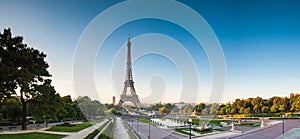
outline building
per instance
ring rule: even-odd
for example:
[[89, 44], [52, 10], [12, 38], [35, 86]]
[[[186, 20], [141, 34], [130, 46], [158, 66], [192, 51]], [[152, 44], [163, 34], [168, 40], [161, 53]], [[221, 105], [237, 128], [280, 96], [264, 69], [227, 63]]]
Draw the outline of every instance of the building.
[[114, 95], [112, 98], [112, 104], [115, 105], [116, 99]]
[[298, 93], [290, 93], [290, 99], [291, 99], [296, 96], [300, 96], [299, 95]]

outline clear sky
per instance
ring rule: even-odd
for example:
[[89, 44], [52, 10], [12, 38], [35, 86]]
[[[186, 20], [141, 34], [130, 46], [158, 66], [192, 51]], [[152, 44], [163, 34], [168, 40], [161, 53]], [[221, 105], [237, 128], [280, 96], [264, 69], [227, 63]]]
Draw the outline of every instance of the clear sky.
[[[300, 13], [300, 1], [296, 0], [208, 0], [188, 1], [180, 0], [179, 2], [188, 6], [200, 14], [207, 22], [215, 33], [221, 44], [226, 64], [226, 82], [222, 100], [224, 102], [240, 98], [260, 96], [264, 98], [275, 96], [287, 96], [291, 92], [300, 92]], [[178, 68], [181, 64], [176, 63], [176, 58], [170, 59], [156, 53], [147, 53], [142, 56], [137, 53], [152, 49], [156, 51], [174, 54], [180, 57], [188, 53], [187, 58], [192, 58], [199, 74], [199, 95], [196, 102], [207, 102], [210, 94], [212, 81], [210, 64], [204, 49], [187, 30], [174, 23], [158, 19], [145, 18], [127, 23], [116, 29], [106, 40], [99, 51], [95, 61], [94, 78], [96, 87], [101, 101], [110, 103], [113, 95], [118, 96], [122, 92], [125, 70], [125, 46], [128, 33], [131, 33], [133, 52], [133, 73], [136, 90], [142, 101], [151, 103], [160, 101], [167, 102], [176, 102], [186, 92], [181, 92], [182, 86], [182, 76]], [[0, 5], [0, 28], [2, 32], [4, 28], [10, 27], [15, 35], [22, 35], [25, 39], [25, 43], [46, 53], [50, 72], [53, 76], [53, 84], [58, 92], [62, 95], [70, 95], [74, 97], [84, 92], [76, 93], [73, 87], [73, 63], [75, 51], [81, 35], [90, 22], [103, 11], [121, 2], [116, 0], [81, 1], [77, 0], [54, 0], [48, 1], [30, 0], [26, 1], [20, 0], [1, 0]], [[120, 13], [113, 18], [118, 19], [127, 15]]]

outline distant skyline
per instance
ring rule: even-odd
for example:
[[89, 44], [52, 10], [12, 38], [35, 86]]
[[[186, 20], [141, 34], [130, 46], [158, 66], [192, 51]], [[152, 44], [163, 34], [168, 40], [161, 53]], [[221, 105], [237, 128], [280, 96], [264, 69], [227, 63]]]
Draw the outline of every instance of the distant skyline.
[[[210, 0], [188, 1], [180, 0], [180, 2], [190, 7], [203, 16], [215, 33], [221, 44], [226, 64], [226, 82], [222, 102], [233, 101], [237, 98], [259, 97], [268, 98], [274, 96], [289, 96], [290, 92], [300, 92], [300, 67], [299, 63], [300, 41], [300, 0]], [[73, 61], [76, 47], [82, 33], [87, 26], [95, 17], [106, 9], [123, 1], [102, 0], [98, 1], [61, 1], [57, 0], [51, 1], [41, 1], [31, 0], [27, 1], [17, 0], [2, 0], [0, 4], [0, 29], [11, 27], [13, 35], [22, 35], [29, 46], [39, 49], [47, 54], [47, 61], [50, 66], [49, 70], [51, 74], [55, 88], [62, 96], [67, 95], [76, 96], [73, 86]], [[142, 47], [148, 49], [168, 44], [178, 48], [183, 47], [190, 55], [194, 61], [199, 75], [199, 94], [196, 103], [207, 102], [210, 94], [212, 81], [210, 63], [204, 50], [184, 28], [169, 22], [156, 19], [147, 18], [127, 23], [114, 31], [99, 50], [95, 64], [95, 82], [102, 103], [112, 103], [112, 96], [116, 96], [117, 102], [122, 90], [125, 76], [125, 45], [129, 33], [131, 33], [133, 52], [137, 51]], [[167, 58], [154, 53], [140, 57], [133, 53], [133, 74], [137, 94], [146, 102], [178, 102], [181, 94], [181, 77], [175, 63]], [[111, 71], [112, 66], [123, 67]], [[120, 13], [115, 19], [125, 16]], [[157, 89], [152, 87], [166, 84]], [[151, 96], [153, 91], [159, 94]], [[156, 37], [156, 41], [150, 39]], [[117, 76], [113, 80], [111, 76]], [[109, 86], [114, 83], [114, 87]], [[170, 49], [173, 53], [175, 50]]]

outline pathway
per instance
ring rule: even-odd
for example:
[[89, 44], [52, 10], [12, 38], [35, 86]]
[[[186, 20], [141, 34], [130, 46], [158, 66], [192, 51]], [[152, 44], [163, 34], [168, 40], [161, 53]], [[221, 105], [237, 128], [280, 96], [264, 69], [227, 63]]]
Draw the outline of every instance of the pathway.
[[116, 119], [114, 131], [114, 138], [119, 139], [130, 139], [130, 136], [128, 135], [127, 130], [124, 126], [121, 120], [121, 118], [117, 117], [116, 118]]
[[105, 120], [104, 120], [101, 122], [97, 124], [82, 130], [71, 134], [68, 136], [62, 139], [82, 139], [84, 138], [95, 130], [97, 129], [104, 124], [107, 120], [106, 118]]

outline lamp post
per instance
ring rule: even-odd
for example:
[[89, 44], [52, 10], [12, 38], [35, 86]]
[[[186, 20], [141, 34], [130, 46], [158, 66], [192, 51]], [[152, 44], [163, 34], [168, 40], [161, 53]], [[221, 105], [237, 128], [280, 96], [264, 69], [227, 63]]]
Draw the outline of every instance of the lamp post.
[[133, 129], [133, 116], [131, 114], [131, 125]]
[[282, 115], [282, 134], [284, 134], [284, 119], [285, 115]]
[[149, 128], [149, 134], [148, 139], [150, 139], [150, 128], [151, 116], [149, 116], [149, 124], [148, 122]]
[[138, 117], [136, 118], [137, 126], [137, 133], [138, 131]]
[[191, 130], [192, 122], [192, 118], [189, 118], [188, 121], [190, 124], [189, 123], [190, 131], [189, 138], [191, 139], [191, 132], [192, 128]]

